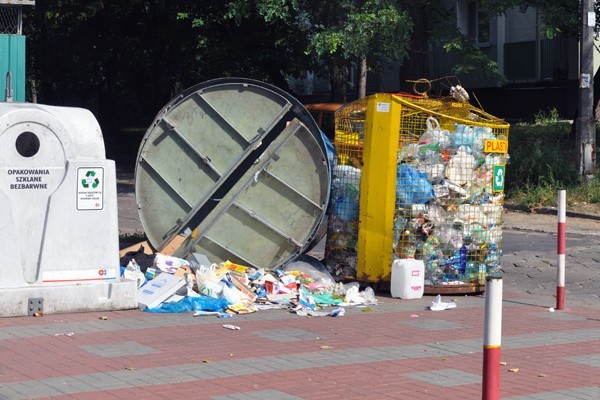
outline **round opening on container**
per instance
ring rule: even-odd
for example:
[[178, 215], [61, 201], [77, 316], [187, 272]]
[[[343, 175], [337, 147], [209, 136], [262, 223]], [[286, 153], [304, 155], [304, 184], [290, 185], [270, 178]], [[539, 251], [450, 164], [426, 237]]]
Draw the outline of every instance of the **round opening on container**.
[[22, 133], [17, 137], [16, 142], [16, 149], [19, 154], [24, 157], [28, 158], [34, 156], [39, 150], [40, 146], [40, 142], [38, 136], [31, 132], [27, 131]]

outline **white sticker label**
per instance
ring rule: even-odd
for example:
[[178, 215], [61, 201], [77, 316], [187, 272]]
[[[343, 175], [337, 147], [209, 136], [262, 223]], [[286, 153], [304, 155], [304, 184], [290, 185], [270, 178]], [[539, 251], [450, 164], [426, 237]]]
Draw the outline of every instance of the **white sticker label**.
[[115, 280], [117, 277], [117, 272], [115, 268], [109, 268], [105, 269], [74, 270], [46, 271], [42, 271], [42, 281], [45, 283], [53, 283], [79, 281], [96, 281]]
[[591, 27], [595, 27], [596, 23], [596, 15], [594, 11], [589, 11], [588, 14], [587, 26]]
[[77, 210], [103, 210], [103, 196], [104, 174], [104, 168], [88, 168], [82, 167], [77, 169]]
[[580, 88], [589, 88], [590, 86], [590, 74], [584, 73], [581, 74]]
[[386, 112], [386, 113], [390, 111], [390, 103], [382, 102], [378, 102], [377, 105], [377, 112]]

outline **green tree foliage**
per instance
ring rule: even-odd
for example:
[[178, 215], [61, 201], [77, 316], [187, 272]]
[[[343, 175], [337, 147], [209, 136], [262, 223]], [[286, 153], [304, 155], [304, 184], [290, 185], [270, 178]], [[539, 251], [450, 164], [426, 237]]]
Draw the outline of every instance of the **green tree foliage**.
[[299, 75], [307, 69], [331, 78], [335, 102], [344, 100], [349, 65], [366, 60], [370, 70], [379, 71], [393, 61], [407, 59], [403, 66], [406, 78], [416, 79], [425, 76], [430, 39], [439, 40], [448, 50], [465, 54], [466, 63], [457, 64], [457, 72], [478, 73], [494, 67], [493, 63], [484, 63], [480, 53], [464, 39], [450, 23], [440, 0], [123, 0], [116, 2], [97, 0], [58, 0], [51, 2], [39, 2], [34, 6], [25, 8], [25, 28], [30, 96], [42, 103], [85, 107], [95, 112], [106, 135], [116, 132], [123, 125], [149, 126], [153, 116], [176, 94], [188, 87], [208, 79], [225, 76], [241, 76], [267, 81], [288, 90], [285, 76]]
[[402, 59], [406, 53], [406, 45], [413, 25], [407, 15], [399, 9], [396, 2], [392, 0], [369, 0], [363, 1], [347, 0], [329, 1], [307, 0], [240, 0], [229, 3], [229, 14], [239, 26], [250, 20], [258, 26], [265, 25], [270, 31], [275, 26], [284, 26], [288, 35], [280, 35], [279, 40], [284, 46], [289, 46], [290, 37], [296, 38], [293, 42], [293, 49], [302, 49], [306, 58], [299, 68], [286, 68], [284, 72], [294, 74], [310, 68], [329, 74], [333, 90], [332, 101], [344, 101], [348, 67], [351, 63], [363, 58], [368, 58], [371, 69], [379, 70], [393, 60]]
[[195, 80], [197, 76], [193, 67], [194, 58], [189, 58], [187, 54], [195, 54], [195, 48], [180, 38], [192, 35], [190, 27], [178, 20], [176, 10], [171, 8], [167, 1], [154, 0], [150, 1], [134, 0], [115, 2], [62, 0], [53, 2], [39, 2], [26, 12], [24, 31], [28, 37], [27, 46], [28, 78], [39, 102], [60, 105], [74, 105], [89, 108], [95, 112], [104, 130], [116, 130], [120, 124], [138, 122], [142, 120], [148, 125], [151, 118], [177, 91], [180, 82]]

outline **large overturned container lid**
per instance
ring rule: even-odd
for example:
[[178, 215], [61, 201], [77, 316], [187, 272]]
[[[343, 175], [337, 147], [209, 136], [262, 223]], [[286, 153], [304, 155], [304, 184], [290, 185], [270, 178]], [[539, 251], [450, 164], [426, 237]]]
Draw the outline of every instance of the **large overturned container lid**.
[[181, 93], [161, 110], [144, 137], [137, 157], [135, 190], [141, 221], [150, 244], [159, 251], [165, 247], [180, 233], [194, 231], [176, 253], [183, 258], [193, 252], [205, 254], [212, 263], [228, 260], [250, 266], [270, 268], [283, 264], [304, 251], [311, 244], [324, 217], [328, 201], [331, 176], [324, 139], [308, 111], [289, 94], [273, 86], [253, 80], [238, 78], [224, 78], [201, 83]]

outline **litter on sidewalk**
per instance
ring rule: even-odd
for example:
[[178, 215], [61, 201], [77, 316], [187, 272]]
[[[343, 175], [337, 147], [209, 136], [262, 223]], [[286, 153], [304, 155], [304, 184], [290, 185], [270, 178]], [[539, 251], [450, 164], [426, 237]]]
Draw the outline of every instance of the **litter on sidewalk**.
[[277, 270], [258, 269], [227, 261], [218, 264], [211, 263], [205, 255], [194, 253], [187, 260], [159, 253], [152, 256], [143, 252], [141, 264], [136, 261], [137, 254], [133, 252], [126, 255], [120, 260], [122, 264], [127, 263], [127, 267], [121, 267], [122, 276], [138, 281], [139, 309], [150, 313], [175, 313], [193, 311], [195, 317], [209, 316], [223, 318], [270, 309], [287, 309], [298, 316], [311, 317], [329, 316], [334, 317], [343, 317], [346, 312], [344, 307], [373, 305], [378, 303], [373, 289], [368, 287], [361, 291], [358, 282], [345, 283], [336, 282], [322, 263], [313, 258], [293, 261]]
[[438, 294], [434, 300], [433, 301], [431, 307], [430, 305], [430, 310], [435, 311], [442, 311], [448, 309], [456, 308], [457, 305], [454, 301], [450, 302], [442, 302], [441, 297], [442, 296]]

